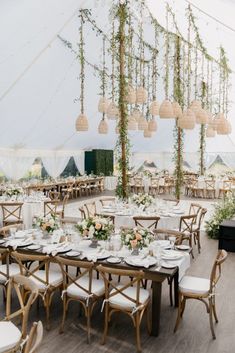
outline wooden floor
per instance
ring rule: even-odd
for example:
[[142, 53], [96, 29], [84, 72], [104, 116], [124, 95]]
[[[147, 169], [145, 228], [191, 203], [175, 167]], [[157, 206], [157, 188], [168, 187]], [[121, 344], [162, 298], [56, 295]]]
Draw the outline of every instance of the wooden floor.
[[[188, 301], [183, 319], [176, 335], [173, 332], [177, 310], [169, 306], [168, 287], [165, 282], [163, 286], [163, 291], [161, 321], [161, 329], [159, 337], [150, 337], [147, 332], [145, 321], [143, 321], [141, 336], [143, 352], [172, 353], [235, 353], [235, 253], [230, 253], [223, 267], [223, 275], [217, 289], [217, 309], [219, 322], [216, 326], [216, 330], [217, 340], [212, 340], [209, 327], [208, 316], [202, 303], [194, 301]], [[103, 315], [100, 311], [100, 307], [97, 308], [92, 319], [92, 336], [90, 346], [86, 342], [85, 321], [84, 316], [78, 317], [78, 305], [71, 304], [69, 311], [64, 334], [59, 334], [58, 331], [60, 323], [62, 310], [62, 303], [59, 295], [54, 297], [51, 315], [51, 331], [45, 331], [43, 343], [38, 353], [101, 353], [105, 352], [126, 353], [135, 352], [135, 335], [132, 323], [128, 317], [122, 315], [114, 316], [110, 327], [108, 340], [105, 346], [100, 345], [103, 327]], [[195, 258], [189, 271], [190, 274], [207, 277], [209, 276], [211, 265], [217, 251], [217, 241], [208, 239], [204, 234], [202, 241], [202, 252], [199, 256], [195, 250]], [[30, 321], [41, 319], [44, 323], [44, 311], [42, 305], [38, 312], [35, 305], [32, 309]], [[1, 299], [1, 313], [3, 313], [3, 303]]]

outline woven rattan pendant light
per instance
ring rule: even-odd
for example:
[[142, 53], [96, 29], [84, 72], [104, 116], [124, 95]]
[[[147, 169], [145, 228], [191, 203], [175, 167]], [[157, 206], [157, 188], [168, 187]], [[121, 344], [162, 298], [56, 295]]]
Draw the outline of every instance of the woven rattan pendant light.
[[157, 123], [155, 117], [151, 117], [153, 118], [148, 122], [148, 130], [152, 132], [156, 132], [157, 130]]
[[145, 129], [144, 130], [143, 136], [146, 138], [151, 138], [152, 136], [152, 132], [147, 129], [149, 128]]
[[180, 119], [178, 119], [178, 127], [182, 128], [183, 129], [190, 130], [194, 129], [195, 125], [195, 116], [194, 112], [190, 109], [186, 109], [188, 110], [184, 111]]
[[175, 102], [172, 103], [172, 106], [175, 118], [180, 118], [182, 115], [182, 109], [179, 104], [179, 103], [175, 101]]
[[203, 109], [202, 108], [200, 109], [195, 113], [196, 119], [196, 123], [199, 124], [207, 124], [208, 122], [208, 116], [207, 112]]
[[128, 130], [137, 130], [138, 128], [138, 124], [135, 118], [131, 113], [128, 118]]
[[108, 118], [108, 119], [112, 120], [116, 120], [117, 119], [119, 114], [119, 110], [115, 103], [113, 101], [111, 102], [110, 103], [107, 110], [107, 114], [106, 114]]
[[206, 136], [207, 138], [211, 138], [215, 137], [216, 133], [212, 126], [208, 125], [206, 131]]
[[135, 119], [138, 124], [140, 117], [141, 119], [142, 114], [140, 110], [136, 108], [135, 108], [132, 113], [132, 115]]
[[138, 130], [144, 131], [142, 130], [148, 129], [148, 123], [144, 116], [142, 114], [141, 117], [139, 119], [138, 126]]
[[108, 132], [108, 124], [105, 118], [102, 118], [102, 119], [99, 124], [98, 129], [98, 133], [101, 134], [107, 134]]
[[88, 120], [85, 114], [80, 114], [77, 119], [76, 122], [76, 131], [88, 131]]

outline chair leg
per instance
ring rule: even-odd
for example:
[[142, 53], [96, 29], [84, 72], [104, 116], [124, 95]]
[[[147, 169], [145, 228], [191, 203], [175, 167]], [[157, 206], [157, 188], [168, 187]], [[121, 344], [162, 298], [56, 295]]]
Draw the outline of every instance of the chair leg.
[[172, 277], [168, 278], [169, 291], [170, 305], [171, 306], [173, 306], [173, 300], [172, 289], [172, 285], [173, 277], [171, 278]]
[[105, 306], [105, 313], [104, 328], [103, 336], [101, 344], [105, 344], [106, 342], [108, 331], [108, 323], [109, 325], [108, 321], [109, 319], [108, 315], [109, 317], [108, 303], [106, 303]]
[[67, 309], [66, 295], [64, 295], [63, 302], [63, 315], [61, 325], [59, 331], [59, 333], [63, 333], [64, 331], [64, 326], [66, 317]]
[[200, 253], [201, 249], [200, 236], [200, 231], [198, 231], [197, 234], [197, 241], [198, 249], [198, 253]]
[[91, 310], [90, 310], [91, 308], [89, 304], [86, 311], [87, 321], [87, 342], [89, 345], [90, 341], [91, 327], [90, 323], [91, 317]]
[[50, 330], [50, 295], [46, 294], [44, 302], [46, 313], [46, 329], [49, 330]]
[[213, 320], [213, 309], [212, 300], [210, 297], [209, 302], [209, 315], [210, 327], [213, 339], [216, 339], [216, 336], [214, 331]]
[[182, 317], [181, 313], [182, 309], [182, 295], [179, 291], [178, 297], [179, 295], [178, 306], [178, 312], [176, 321], [174, 329], [174, 334], [177, 330]]
[[137, 352], [139, 353], [141, 352], [141, 348], [140, 333], [140, 314], [138, 311], [136, 314], [136, 318], [135, 322], [136, 326], [136, 338], [137, 348]]
[[218, 319], [216, 311], [215, 301], [215, 297], [213, 298], [212, 307], [215, 320], [216, 323], [218, 323]]

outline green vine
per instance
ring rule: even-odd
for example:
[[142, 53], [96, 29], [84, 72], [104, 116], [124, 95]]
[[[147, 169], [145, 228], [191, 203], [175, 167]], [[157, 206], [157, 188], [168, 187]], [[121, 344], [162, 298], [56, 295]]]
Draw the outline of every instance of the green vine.
[[[175, 197], [179, 201], [181, 193], [181, 189], [183, 182], [183, 149], [184, 145], [183, 142], [184, 134], [182, 129], [177, 126], [177, 119], [176, 122], [173, 133], [174, 141], [174, 151], [173, 160], [175, 165], [174, 174], [176, 179], [175, 186]], [[175, 40], [175, 44], [174, 67], [174, 98], [180, 105], [182, 108], [184, 105], [184, 98], [182, 81], [181, 76], [181, 65], [182, 67], [181, 58], [181, 40], [178, 35]]]
[[81, 108], [81, 113], [84, 114], [84, 87], [85, 73], [84, 68], [85, 70], [84, 48], [84, 44], [83, 27], [84, 22], [83, 13], [81, 10], [79, 16], [80, 18], [79, 37], [79, 50], [80, 68], [80, 99], [79, 97]]

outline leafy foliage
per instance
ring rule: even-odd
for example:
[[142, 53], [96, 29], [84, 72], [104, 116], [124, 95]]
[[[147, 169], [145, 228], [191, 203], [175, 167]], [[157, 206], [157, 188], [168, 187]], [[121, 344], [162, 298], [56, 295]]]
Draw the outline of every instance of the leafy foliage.
[[219, 228], [222, 222], [227, 219], [231, 219], [235, 214], [235, 197], [229, 197], [225, 198], [222, 202], [215, 205], [215, 209], [213, 214], [210, 220], [206, 222], [206, 230], [207, 234], [210, 238], [217, 239], [219, 235]]

